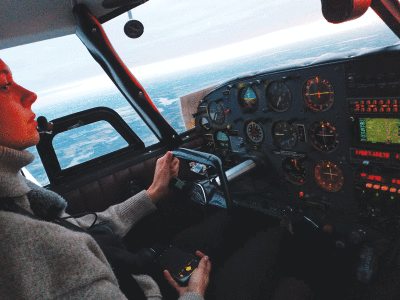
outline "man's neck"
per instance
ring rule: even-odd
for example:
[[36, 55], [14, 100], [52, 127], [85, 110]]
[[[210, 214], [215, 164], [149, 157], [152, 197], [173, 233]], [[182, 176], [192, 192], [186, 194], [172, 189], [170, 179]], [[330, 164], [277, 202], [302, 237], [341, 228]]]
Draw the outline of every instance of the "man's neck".
[[25, 180], [20, 171], [24, 167], [34, 161], [34, 155], [27, 150], [22, 151], [0, 146], [0, 197], [16, 197], [21, 196], [25, 194], [30, 191], [30, 188], [26, 185]]

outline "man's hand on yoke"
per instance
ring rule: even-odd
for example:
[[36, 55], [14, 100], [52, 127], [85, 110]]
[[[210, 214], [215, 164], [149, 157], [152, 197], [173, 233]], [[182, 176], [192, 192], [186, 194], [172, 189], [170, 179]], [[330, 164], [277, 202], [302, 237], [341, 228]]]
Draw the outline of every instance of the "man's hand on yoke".
[[170, 179], [174, 178], [178, 175], [179, 167], [179, 158], [173, 158], [172, 153], [168, 151], [166, 154], [157, 160], [153, 182], [147, 191], [147, 193], [153, 202], [155, 203], [161, 198], [167, 194], [169, 190], [169, 183]]

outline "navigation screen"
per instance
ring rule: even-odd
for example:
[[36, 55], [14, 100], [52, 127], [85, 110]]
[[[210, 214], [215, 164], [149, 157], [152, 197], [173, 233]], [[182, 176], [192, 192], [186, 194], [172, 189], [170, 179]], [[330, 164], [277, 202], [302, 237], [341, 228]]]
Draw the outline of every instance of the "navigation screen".
[[373, 118], [359, 118], [360, 132], [360, 141], [367, 142], [375, 143], [396, 144], [400, 144], [400, 119]]

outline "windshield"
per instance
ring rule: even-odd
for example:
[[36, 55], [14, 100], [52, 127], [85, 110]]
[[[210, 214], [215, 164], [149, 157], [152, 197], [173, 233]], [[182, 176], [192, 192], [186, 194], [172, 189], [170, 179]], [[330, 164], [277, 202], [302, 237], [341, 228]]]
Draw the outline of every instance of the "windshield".
[[[382, 47], [397, 43], [398, 39], [371, 9], [358, 20], [336, 25], [327, 23], [322, 17], [320, 0], [279, 0], [229, 1], [229, 5], [224, 1], [152, 0], [132, 10], [131, 15], [126, 13], [104, 24], [104, 29], [120, 57], [143, 86], [158, 109], [179, 134], [187, 129], [183, 121], [179, 97], [220, 83], [241, 73], [274, 67], [302, 59], [366, 48]], [[158, 142], [151, 132], [130, 106], [76, 36], [72, 35], [0, 51], [1, 57], [10, 67], [16, 82], [38, 94], [38, 99], [33, 108], [37, 116], [45, 115], [49, 120], [97, 106], [107, 106], [117, 111], [144, 142], [148, 146]], [[82, 147], [63, 145], [63, 149], [56, 150], [66, 160], [61, 164], [71, 166], [80, 162], [81, 158], [92, 159], [92, 147]], [[144, 33], [139, 39], [130, 39], [124, 34], [123, 27], [130, 19], [140, 20], [144, 26]], [[48, 182], [36, 150], [32, 149], [38, 159], [28, 169], [43, 185]]]

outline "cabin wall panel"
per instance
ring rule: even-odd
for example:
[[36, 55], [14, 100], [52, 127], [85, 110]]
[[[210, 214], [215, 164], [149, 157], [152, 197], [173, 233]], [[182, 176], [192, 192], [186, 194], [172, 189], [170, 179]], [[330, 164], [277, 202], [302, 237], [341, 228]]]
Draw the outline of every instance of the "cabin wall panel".
[[[68, 203], [67, 212], [71, 214], [75, 214], [92, 211], [93, 212], [97, 212], [102, 211], [113, 205], [120, 203], [126, 200], [121, 197], [122, 188], [130, 181], [135, 180], [140, 180], [142, 186], [145, 190], [150, 186], [153, 180], [156, 163], [161, 154], [148, 160], [118, 171], [105, 177], [100, 178], [95, 181], [68, 192], [62, 195]], [[185, 148], [195, 149], [204, 143], [204, 139], [201, 138], [193, 140], [181, 146]], [[190, 172], [186, 164], [181, 163], [178, 177], [184, 179], [190, 177]]]
[[124, 185], [133, 180], [140, 180], [145, 188], [149, 187], [152, 182], [156, 161], [159, 157], [159, 156], [147, 161], [124, 169], [85, 185], [77, 189], [64, 194], [63, 197], [68, 201], [68, 207], [67, 211], [71, 214], [80, 213], [90, 211], [102, 211], [108, 208], [109, 206], [117, 204], [125, 200], [121, 198], [121, 191]]
[[132, 175], [130, 169], [128, 168], [121, 170], [114, 173], [113, 175], [115, 179], [116, 184], [120, 187], [118, 188], [122, 188], [122, 187], [129, 179]]
[[111, 200], [114, 204], [119, 202], [119, 193], [117, 189], [117, 184], [115, 178], [113, 174], [110, 175], [105, 177], [98, 180], [98, 183], [106, 203], [107, 205]]
[[107, 202], [101, 190], [100, 185], [98, 181], [96, 181], [79, 188], [80, 191], [83, 196], [83, 200], [86, 204], [86, 205], [91, 212], [96, 211], [102, 211], [108, 208]]
[[85, 212], [89, 211], [85, 201], [82, 199], [84, 198], [80, 190], [76, 189], [69, 192], [62, 196], [67, 200], [68, 204], [66, 211], [70, 214], [74, 214], [77, 213]]

